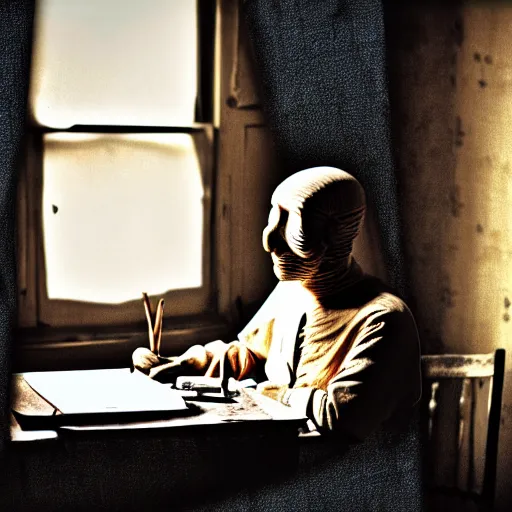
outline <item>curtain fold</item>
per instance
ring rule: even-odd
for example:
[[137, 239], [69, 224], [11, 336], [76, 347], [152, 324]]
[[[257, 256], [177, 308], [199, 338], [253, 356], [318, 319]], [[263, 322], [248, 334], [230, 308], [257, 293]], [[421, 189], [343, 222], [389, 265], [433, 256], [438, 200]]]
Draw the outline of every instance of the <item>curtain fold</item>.
[[353, 174], [362, 184], [376, 216], [389, 283], [402, 295], [406, 295], [406, 287], [398, 196], [390, 141], [389, 108], [386, 73], [383, 10], [380, 0], [246, 0], [243, 5], [245, 17], [252, 42], [265, 114], [287, 173], [292, 173], [309, 166], [328, 165], [339, 167]]
[[34, 2], [29, 0], [2, 0], [0, 4], [0, 427], [0, 457], [2, 457], [9, 434], [9, 382], [13, 331], [16, 315], [16, 298], [15, 211], [17, 178], [21, 146], [24, 128], [29, 77], [32, 26]]
[[[342, 168], [357, 177], [365, 189], [368, 203], [374, 212], [389, 283], [400, 295], [408, 297], [404, 264], [400, 211], [391, 142], [386, 67], [385, 36], [382, 4], [379, 0], [246, 0], [243, 4], [245, 18], [252, 42], [262, 104], [283, 165], [289, 174], [310, 166], [329, 165]], [[407, 449], [397, 438], [391, 441], [377, 440], [377, 449], [365, 442], [343, 476], [350, 481], [359, 482], [344, 497], [343, 491], [331, 485], [327, 487], [340, 504], [347, 497], [353, 500], [352, 510], [421, 510], [422, 479], [418, 420], [414, 418], [410, 427]], [[372, 453], [374, 463], [382, 465], [383, 481], [372, 480], [373, 486], [363, 484], [360, 475], [368, 470], [364, 457]], [[401, 504], [389, 493], [390, 489], [400, 489]], [[393, 458], [399, 468], [408, 469], [402, 472], [392, 470], [389, 464]], [[382, 442], [390, 450], [385, 456]], [[322, 485], [330, 479], [323, 476]]]

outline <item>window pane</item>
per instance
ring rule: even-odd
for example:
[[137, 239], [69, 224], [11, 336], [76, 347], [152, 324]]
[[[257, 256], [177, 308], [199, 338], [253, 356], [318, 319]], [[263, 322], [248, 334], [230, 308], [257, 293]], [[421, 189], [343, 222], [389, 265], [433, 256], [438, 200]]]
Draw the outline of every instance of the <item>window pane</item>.
[[161, 294], [168, 290], [195, 288], [202, 286], [203, 264], [204, 185], [193, 137], [186, 134], [104, 134], [54, 133], [45, 135], [44, 141], [42, 206], [47, 295], [51, 299], [67, 299], [100, 303], [116, 303], [140, 298], [142, 292]]
[[78, 124], [89, 125], [188, 126], [193, 122], [197, 89], [197, 9], [195, 0], [39, 0], [35, 26], [35, 39], [31, 91], [31, 106], [37, 123], [50, 127], [65, 128]]

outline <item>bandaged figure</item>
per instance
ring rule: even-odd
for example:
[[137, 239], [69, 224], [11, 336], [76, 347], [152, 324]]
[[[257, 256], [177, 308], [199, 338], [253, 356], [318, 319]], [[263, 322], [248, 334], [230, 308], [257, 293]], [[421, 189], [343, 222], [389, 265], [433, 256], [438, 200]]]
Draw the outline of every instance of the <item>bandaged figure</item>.
[[[318, 167], [296, 173], [279, 185], [273, 195], [268, 224], [263, 233], [263, 247], [270, 254], [279, 283], [256, 315], [232, 343], [216, 341], [189, 351], [188, 364], [206, 375], [240, 379], [252, 377], [260, 381], [258, 391], [302, 412], [319, 431], [341, 431], [351, 439], [362, 440], [392, 416], [408, 409], [419, 400], [421, 389], [419, 342], [415, 322], [407, 306], [378, 279], [365, 274], [352, 256], [352, 244], [359, 231], [365, 210], [365, 194], [359, 182], [347, 172], [330, 167]], [[164, 366], [155, 364], [148, 373], [156, 378]]]

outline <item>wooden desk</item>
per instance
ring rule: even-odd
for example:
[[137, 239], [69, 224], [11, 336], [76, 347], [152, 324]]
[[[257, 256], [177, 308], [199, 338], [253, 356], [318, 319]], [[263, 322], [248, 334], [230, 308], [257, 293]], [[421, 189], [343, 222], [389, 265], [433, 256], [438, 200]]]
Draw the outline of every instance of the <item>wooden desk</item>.
[[[50, 430], [24, 429], [11, 413], [11, 438], [14, 443], [30, 442], [57, 439], [62, 431], [87, 433], [97, 432], [139, 430], [184, 429], [219, 428], [235, 428], [239, 430], [278, 428], [296, 432], [306, 424], [306, 418], [296, 414], [292, 409], [281, 404], [252, 390], [248, 390], [232, 400], [195, 397], [183, 392], [186, 401], [193, 409], [193, 414], [149, 421], [133, 421], [118, 423], [72, 426], [63, 426]], [[12, 408], [22, 412], [27, 416], [50, 418], [55, 415], [56, 409], [34, 391], [27, 383], [21, 373], [13, 375]]]

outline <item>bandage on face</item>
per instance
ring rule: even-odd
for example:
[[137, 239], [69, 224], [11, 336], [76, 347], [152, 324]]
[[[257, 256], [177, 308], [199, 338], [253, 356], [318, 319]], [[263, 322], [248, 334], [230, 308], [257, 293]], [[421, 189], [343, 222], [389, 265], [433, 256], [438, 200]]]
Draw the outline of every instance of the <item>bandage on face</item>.
[[365, 209], [365, 196], [362, 187], [354, 177], [339, 169], [328, 167], [318, 167], [301, 171], [289, 177], [278, 186], [272, 197], [272, 207], [269, 217], [268, 224], [263, 233], [263, 245], [266, 251], [271, 253], [274, 264], [274, 270], [279, 280], [308, 280], [321, 278], [322, 270], [337, 267], [341, 269], [349, 264], [353, 241], [358, 233]]

